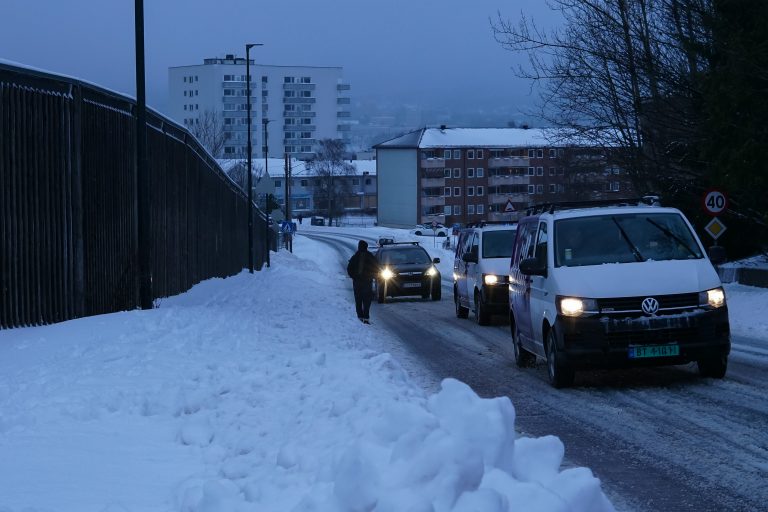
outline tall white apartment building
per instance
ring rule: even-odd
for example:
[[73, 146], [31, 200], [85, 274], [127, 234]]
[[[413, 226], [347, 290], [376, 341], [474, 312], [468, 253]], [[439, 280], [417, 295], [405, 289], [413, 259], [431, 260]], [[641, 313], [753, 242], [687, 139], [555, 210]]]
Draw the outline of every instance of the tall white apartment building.
[[[325, 138], [348, 140], [351, 126], [349, 84], [342, 81], [342, 67], [284, 66], [256, 64], [252, 58], [250, 63], [251, 93], [251, 134], [253, 158], [263, 158], [266, 152], [269, 157], [280, 158], [287, 152], [298, 158], [311, 156], [317, 141]], [[204, 121], [206, 115], [215, 114], [227, 135], [222, 154], [213, 156], [227, 158], [247, 157], [247, 116], [246, 59], [227, 54], [224, 58], [206, 58], [202, 65], [169, 67], [169, 100], [170, 116], [189, 128]]]

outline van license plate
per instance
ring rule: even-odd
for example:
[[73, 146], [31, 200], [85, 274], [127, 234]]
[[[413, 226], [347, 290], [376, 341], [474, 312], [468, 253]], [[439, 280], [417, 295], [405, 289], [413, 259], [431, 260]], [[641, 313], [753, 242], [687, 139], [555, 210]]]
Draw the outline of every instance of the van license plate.
[[641, 346], [629, 346], [629, 358], [642, 358], [665, 357], [679, 356], [679, 346], [675, 344], [673, 345], [663, 345]]
[[407, 283], [403, 283], [403, 287], [406, 288], [415, 288], [420, 287], [423, 285], [419, 282], [405, 282]]

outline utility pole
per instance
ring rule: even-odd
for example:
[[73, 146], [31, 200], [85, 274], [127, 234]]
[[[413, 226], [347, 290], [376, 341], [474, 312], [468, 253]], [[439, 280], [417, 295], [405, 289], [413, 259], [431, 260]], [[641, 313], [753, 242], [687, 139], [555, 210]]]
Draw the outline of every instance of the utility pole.
[[[269, 269], [270, 266], [270, 239], [269, 216], [270, 212], [269, 210], [270, 194], [267, 192], [265, 203], [265, 224], [266, 264]], [[268, 175], [268, 159], [269, 155], [268, 150], [268, 124], [270, 120], [266, 118], [262, 119], [264, 131], [264, 148], [265, 168], [265, 175]]]
[[254, 272], [254, 249], [253, 216], [253, 194], [252, 171], [252, 148], [251, 131], [252, 127], [251, 96], [250, 62], [249, 53], [250, 49], [255, 46], [264, 46], [258, 42], [257, 44], [250, 43], [245, 45], [246, 51], [246, 81], [247, 109], [247, 173], [248, 221], [248, 266], [250, 274]]
[[152, 309], [153, 305], [152, 275], [151, 268], [151, 245], [152, 241], [151, 222], [150, 179], [149, 175], [147, 150], [145, 76], [144, 27], [144, 15], [143, 0], [135, 0], [135, 35], [136, 81], [137, 96], [136, 103], [136, 170], [137, 214], [136, 225], [139, 301], [141, 309]]
[[285, 167], [285, 216], [287, 221], [290, 221], [292, 217], [291, 210], [290, 194], [291, 178], [292, 180], [291, 171], [291, 166], [289, 154], [286, 152], [284, 157]]

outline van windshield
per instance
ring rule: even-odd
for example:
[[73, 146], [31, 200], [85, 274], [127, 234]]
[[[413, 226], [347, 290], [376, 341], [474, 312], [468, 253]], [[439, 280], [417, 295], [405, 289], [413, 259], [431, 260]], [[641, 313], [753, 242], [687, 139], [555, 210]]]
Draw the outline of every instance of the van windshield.
[[695, 237], [686, 224], [681, 215], [674, 213], [636, 213], [593, 216], [559, 220], [555, 222], [555, 266], [578, 266], [645, 261], [700, 259], [703, 255]]
[[511, 258], [515, 236], [515, 229], [497, 230], [485, 232], [483, 236], [482, 253], [482, 258]]

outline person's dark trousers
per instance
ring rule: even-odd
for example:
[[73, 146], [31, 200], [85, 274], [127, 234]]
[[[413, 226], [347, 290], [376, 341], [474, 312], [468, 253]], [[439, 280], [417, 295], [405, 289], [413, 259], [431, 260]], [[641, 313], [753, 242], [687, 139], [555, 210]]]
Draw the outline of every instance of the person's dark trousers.
[[370, 307], [373, 296], [372, 288], [370, 280], [357, 280], [353, 280], [353, 286], [356, 310], [358, 318], [362, 320], [368, 320], [369, 318]]

